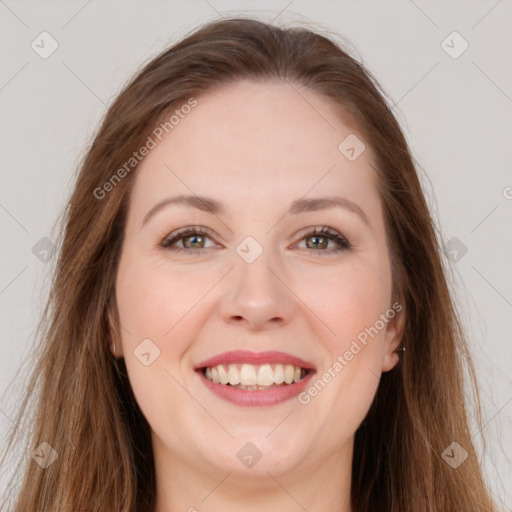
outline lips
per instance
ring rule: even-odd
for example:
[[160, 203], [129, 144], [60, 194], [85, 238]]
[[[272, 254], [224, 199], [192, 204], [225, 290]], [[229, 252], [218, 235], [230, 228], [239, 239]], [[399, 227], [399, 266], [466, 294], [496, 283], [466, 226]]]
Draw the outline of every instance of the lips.
[[282, 352], [277, 351], [253, 352], [241, 350], [236, 350], [217, 355], [194, 366], [195, 370], [202, 368], [215, 366], [220, 364], [241, 363], [246, 363], [254, 365], [273, 364], [289, 364], [310, 370], [315, 370], [315, 366], [311, 363], [305, 361], [298, 357]]
[[297, 395], [303, 390], [315, 372], [314, 365], [297, 357], [283, 352], [271, 351], [257, 353], [238, 350], [217, 355], [194, 366], [194, 368], [207, 388], [219, 397], [237, 405], [246, 406], [265, 406], [274, 405]]

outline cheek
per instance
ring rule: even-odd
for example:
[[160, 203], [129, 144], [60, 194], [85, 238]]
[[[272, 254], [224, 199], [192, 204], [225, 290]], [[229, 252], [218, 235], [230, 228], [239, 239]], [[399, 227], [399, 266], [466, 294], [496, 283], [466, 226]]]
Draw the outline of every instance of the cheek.
[[389, 306], [388, 302], [389, 288], [385, 271], [370, 265], [356, 264], [352, 265], [347, 266], [334, 271], [332, 267], [309, 275], [308, 280], [303, 280], [297, 294], [316, 316], [318, 325], [316, 331], [324, 347], [331, 355], [332, 359], [349, 348], [350, 342], [358, 337], [364, 338], [365, 329], [374, 325]]
[[[140, 408], [151, 424], [158, 423], [158, 418], [170, 417], [188, 400], [176, 380], [183, 383], [183, 375], [180, 365], [192, 341], [196, 336], [193, 318], [193, 309], [211, 286], [210, 282], [194, 279], [190, 272], [170, 271], [151, 263], [144, 266], [141, 262], [141, 257], [125, 255], [125, 259], [121, 261], [116, 282], [116, 295], [121, 325], [121, 338], [123, 354], [131, 386]], [[149, 353], [149, 357], [143, 358], [145, 353]]]
[[313, 380], [302, 403], [308, 402], [309, 406], [316, 407], [316, 417], [325, 416], [324, 428], [344, 429], [338, 439], [343, 439], [356, 430], [368, 411], [378, 386], [381, 371], [386, 323], [381, 320], [381, 315], [385, 315], [388, 307], [389, 284], [385, 273], [373, 266], [361, 266], [349, 268], [336, 272], [332, 271], [321, 278], [317, 275], [317, 279], [308, 281], [298, 293], [321, 320], [316, 320], [315, 330], [319, 344], [325, 352], [324, 364]]
[[131, 334], [125, 337], [132, 343], [138, 343], [145, 338], [153, 339], [161, 348], [165, 347], [167, 352], [170, 338], [175, 338], [174, 333], [183, 324], [187, 324], [187, 315], [201, 300], [215, 281], [212, 276], [206, 276], [202, 280], [194, 274], [193, 269], [173, 270], [166, 268], [161, 264], [136, 264], [127, 258], [124, 265], [120, 265], [116, 287], [118, 304], [121, 321], [126, 323], [126, 328]]

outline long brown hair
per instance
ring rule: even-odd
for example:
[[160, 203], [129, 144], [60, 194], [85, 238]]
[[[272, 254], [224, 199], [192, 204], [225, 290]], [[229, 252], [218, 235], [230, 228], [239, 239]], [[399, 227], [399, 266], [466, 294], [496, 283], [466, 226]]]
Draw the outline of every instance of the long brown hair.
[[[406, 321], [403, 342], [406, 349], [394, 370], [383, 374], [372, 408], [355, 434], [351, 500], [354, 512], [386, 511], [399, 512], [495, 511], [483, 478], [471, 437], [464, 385], [466, 376], [473, 392], [477, 423], [481, 424], [477, 385], [462, 326], [450, 295], [436, 224], [429, 210], [418, 177], [416, 165], [382, 87], [348, 50], [328, 37], [302, 27], [283, 28], [252, 19], [239, 17], [208, 23], [150, 61], [123, 90], [111, 106], [81, 164], [74, 189], [62, 218], [59, 249], [48, 301], [37, 333], [40, 341], [31, 364], [31, 379], [7, 448], [23, 433], [29, 440], [16, 474], [20, 476], [14, 508], [17, 512], [136, 511], [155, 509], [155, 478], [149, 426], [133, 396], [123, 358], [115, 359], [109, 351], [115, 332], [119, 330], [114, 287], [130, 195], [137, 166], [114, 181], [113, 176], [145, 142], [156, 125], [175, 108], [215, 87], [243, 79], [284, 82], [309, 89], [330, 101], [360, 131], [373, 149], [390, 250], [395, 295], [404, 307]], [[441, 454], [454, 441], [468, 454], [468, 458], [454, 470]], [[46, 468], [37, 459], [50, 461], [53, 448], [58, 456]]]

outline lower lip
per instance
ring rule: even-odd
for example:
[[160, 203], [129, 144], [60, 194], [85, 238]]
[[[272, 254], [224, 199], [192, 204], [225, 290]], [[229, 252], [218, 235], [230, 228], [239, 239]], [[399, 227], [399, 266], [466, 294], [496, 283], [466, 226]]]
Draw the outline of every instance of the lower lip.
[[208, 379], [204, 376], [203, 371], [196, 371], [207, 388], [220, 398], [240, 406], [253, 407], [272, 406], [295, 397], [302, 392], [312, 378], [315, 372], [311, 371], [301, 381], [291, 384], [281, 386], [265, 390], [245, 390], [226, 385], [217, 384]]

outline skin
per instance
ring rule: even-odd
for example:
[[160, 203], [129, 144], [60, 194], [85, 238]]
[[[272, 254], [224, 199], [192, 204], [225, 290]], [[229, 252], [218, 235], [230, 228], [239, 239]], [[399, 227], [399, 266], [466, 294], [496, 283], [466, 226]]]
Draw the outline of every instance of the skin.
[[[381, 201], [376, 186], [376, 172], [370, 167], [371, 149], [367, 141], [364, 153], [352, 163], [337, 148], [349, 134], [360, 134], [337, 117], [330, 102], [308, 90], [281, 82], [261, 83], [242, 81], [199, 96], [197, 106], [144, 158], [135, 180], [116, 283], [116, 295], [122, 333], [112, 350], [117, 357], [124, 357], [135, 397], [151, 427], [157, 479], [157, 511], [252, 511], [267, 510], [350, 511], [349, 495], [354, 435], [372, 403], [382, 372], [391, 370], [399, 360], [396, 353], [403, 331], [403, 314], [396, 314], [306, 406], [294, 398], [273, 406], [248, 408], [225, 402], [206, 388], [192, 366], [224, 351], [243, 349], [253, 351], [280, 350], [315, 364], [318, 377], [349, 349], [352, 341], [392, 306], [391, 273]], [[284, 216], [291, 202], [302, 197], [315, 198], [336, 194], [355, 202], [366, 213], [369, 224], [349, 209], [335, 208]], [[223, 203], [227, 212], [215, 215], [185, 206], [170, 206], [159, 211], [141, 227], [145, 214], [161, 200], [182, 194], [205, 195]], [[194, 254], [172, 252], [160, 246], [166, 236], [180, 228], [199, 225], [211, 229], [214, 235], [201, 242], [189, 237], [175, 242], [174, 247], [193, 247]], [[314, 236], [304, 237], [305, 230], [326, 225], [344, 235], [355, 247], [335, 252], [335, 240], [316, 248]], [[261, 255], [249, 265], [234, 249], [249, 235], [264, 249]], [[150, 339], [161, 353], [148, 367], [133, 354], [143, 339]], [[249, 441], [263, 454], [251, 469], [242, 464], [236, 454]]]

